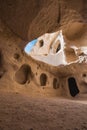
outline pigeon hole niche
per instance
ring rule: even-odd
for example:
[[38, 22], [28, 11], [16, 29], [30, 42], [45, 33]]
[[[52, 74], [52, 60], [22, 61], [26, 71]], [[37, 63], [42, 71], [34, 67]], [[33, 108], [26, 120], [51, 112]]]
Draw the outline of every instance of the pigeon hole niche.
[[77, 80], [73, 77], [69, 77], [68, 79], [68, 83], [69, 91], [71, 96], [74, 97], [79, 93], [79, 91], [76, 81]]
[[59, 88], [59, 85], [58, 80], [59, 79], [55, 78], [53, 80], [53, 88], [55, 89]]
[[59, 52], [61, 48], [61, 44], [59, 40], [56, 41], [56, 43], [55, 41], [51, 47], [52, 51], [53, 51], [53, 54], [55, 54]]
[[40, 76], [40, 85], [42, 86], [46, 86], [47, 80], [47, 75], [44, 73], [43, 72]]
[[43, 39], [39, 41], [39, 47], [43, 47], [44, 46], [44, 42]]
[[31, 67], [29, 65], [25, 64], [23, 64], [15, 74], [15, 78], [16, 82], [23, 85], [24, 84], [28, 81], [29, 83], [32, 76], [32, 74]]

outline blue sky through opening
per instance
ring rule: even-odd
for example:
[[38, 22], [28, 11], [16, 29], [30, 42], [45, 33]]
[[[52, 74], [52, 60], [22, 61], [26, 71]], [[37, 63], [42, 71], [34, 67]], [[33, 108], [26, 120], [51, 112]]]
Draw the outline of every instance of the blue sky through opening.
[[28, 43], [24, 49], [24, 50], [27, 54], [31, 51], [33, 47], [37, 42], [39, 40], [36, 39]]

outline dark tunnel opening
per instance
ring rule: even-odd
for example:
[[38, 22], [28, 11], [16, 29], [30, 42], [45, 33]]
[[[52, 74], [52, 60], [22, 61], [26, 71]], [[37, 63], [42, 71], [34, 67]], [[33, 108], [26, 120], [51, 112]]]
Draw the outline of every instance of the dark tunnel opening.
[[68, 80], [69, 90], [72, 97], [75, 97], [79, 92], [79, 91], [76, 81], [74, 77], [70, 77]]

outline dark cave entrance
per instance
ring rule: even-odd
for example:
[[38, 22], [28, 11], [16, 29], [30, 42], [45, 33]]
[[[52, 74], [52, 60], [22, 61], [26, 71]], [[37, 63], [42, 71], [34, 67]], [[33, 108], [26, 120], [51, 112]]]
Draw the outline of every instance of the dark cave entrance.
[[69, 90], [72, 97], [76, 96], [79, 92], [79, 91], [76, 81], [74, 77], [70, 77], [68, 80]]

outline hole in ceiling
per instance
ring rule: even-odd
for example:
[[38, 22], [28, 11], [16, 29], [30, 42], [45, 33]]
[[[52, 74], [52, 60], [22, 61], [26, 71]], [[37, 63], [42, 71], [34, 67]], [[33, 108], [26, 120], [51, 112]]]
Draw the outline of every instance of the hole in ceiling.
[[39, 47], [43, 47], [44, 43], [43, 39], [42, 41], [41, 39], [39, 42]]

